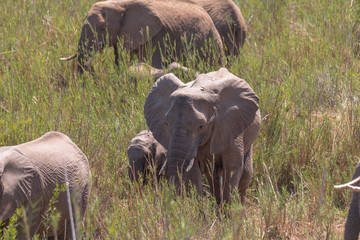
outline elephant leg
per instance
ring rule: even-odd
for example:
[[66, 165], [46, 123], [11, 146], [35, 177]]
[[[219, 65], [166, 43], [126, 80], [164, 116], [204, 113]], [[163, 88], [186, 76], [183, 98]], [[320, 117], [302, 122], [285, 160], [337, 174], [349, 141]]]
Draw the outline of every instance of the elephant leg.
[[187, 191], [190, 189], [190, 183], [191, 183], [196, 187], [197, 191], [201, 196], [202, 192], [202, 176], [199, 165], [197, 161], [196, 160], [193, 166], [189, 172], [184, 174], [189, 174], [189, 177], [185, 177], [185, 179], [189, 179], [189, 181], [185, 183]]
[[176, 51], [175, 46], [179, 46], [179, 42], [175, 43], [178, 45], [174, 45], [174, 41], [171, 40], [177, 38], [172, 34], [168, 32], [163, 28], [157, 35], [152, 38], [151, 43], [151, 49], [155, 48], [155, 51], [152, 53], [151, 58], [151, 64], [154, 68], [161, 69], [166, 66], [172, 62], [177, 60], [176, 56], [177, 49]]
[[[20, 220], [20, 223], [16, 228], [18, 234], [16, 239], [28, 239], [28, 236], [33, 237], [38, 231], [40, 224], [41, 218], [39, 208], [37, 211], [33, 211], [33, 208], [30, 208], [30, 210], [24, 211], [24, 214], [23, 219]], [[34, 206], [37, 207], [38, 209], [38, 206]]]
[[[205, 165], [206, 167], [205, 173], [209, 186], [210, 184], [210, 189], [211, 193], [215, 198], [217, 202], [217, 204], [221, 204], [223, 200], [222, 197], [222, 188], [221, 184], [222, 176], [222, 167], [218, 164], [214, 163], [210, 163], [210, 161]], [[221, 163], [221, 161], [217, 161], [220, 163]]]
[[253, 171], [253, 161], [252, 148], [250, 148], [250, 150], [245, 154], [244, 159], [244, 166], [243, 173], [240, 180], [239, 185], [239, 191], [241, 199], [241, 201], [243, 204], [245, 203], [246, 191], [247, 188], [251, 178]]
[[115, 65], [118, 66], [119, 66], [119, 54], [117, 44], [114, 44], [113, 48], [114, 47], [115, 62]]
[[359, 216], [358, 201], [358, 197], [359, 193], [355, 192], [353, 192], [353, 197], [350, 207], [346, 222], [345, 227], [344, 239], [347, 240], [358, 239], [359, 234], [360, 222]]
[[[68, 222], [64, 225], [65, 227], [62, 232], [58, 234], [57, 239], [61, 239], [68, 240], [72, 239], [72, 234], [71, 225], [70, 221], [66, 221]], [[50, 240], [50, 238], [47, 239]]]
[[222, 155], [223, 177], [223, 198], [224, 202], [230, 202], [230, 196], [231, 192], [238, 188], [240, 180], [243, 174], [244, 166], [244, 160], [243, 147], [242, 140], [239, 147], [238, 144], [234, 144], [224, 151]]
[[223, 170], [221, 166], [217, 165], [216, 164], [214, 171], [214, 180], [215, 196], [218, 205], [222, 205], [224, 201], [224, 197], [223, 199], [224, 194], [222, 193], [224, 193], [223, 188], [224, 190], [224, 181]]

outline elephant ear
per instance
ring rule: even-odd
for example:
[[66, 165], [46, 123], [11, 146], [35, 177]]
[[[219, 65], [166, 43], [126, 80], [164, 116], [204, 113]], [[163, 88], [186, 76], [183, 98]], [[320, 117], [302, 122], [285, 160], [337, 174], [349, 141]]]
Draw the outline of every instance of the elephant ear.
[[[214, 121], [213, 132], [211, 138], [210, 151], [213, 155], [222, 152], [233, 143], [234, 139], [242, 133], [254, 120], [257, 112], [259, 108], [258, 103], [258, 98], [252, 89], [245, 80], [241, 79], [230, 73], [226, 69], [211, 73], [209, 74], [217, 80], [205, 87], [218, 94], [218, 101], [216, 105], [216, 117]], [[222, 77], [217, 79], [220, 75]]]
[[16, 209], [30, 197], [32, 193], [32, 187], [35, 182], [37, 175], [33, 164], [31, 160], [14, 149], [10, 149], [0, 154], [0, 178], [2, 189], [2, 196], [0, 199], [0, 221], [6, 220], [10, 218]]
[[176, 90], [180, 87], [185, 85], [182, 81], [177, 78], [174, 74], [166, 74], [158, 79], [152, 88], [149, 94], [146, 99], [144, 107], [144, 113], [146, 120], [148, 126], [157, 141], [163, 146], [167, 149], [170, 136], [170, 133], [166, 123], [165, 115], [170, 106], [170, 95]]
[[129, 50], [134, 50], [147, 42], [159, 32], [162, 28], [162, 23], [157, 15], [156, 10], [151, 7], [150, 4], [145, 1], [139, 1], [134, 4], [130, 4], [127, 6], [125, 6], [125, 12], [121, 21], [120, 25], [120, 29], [119, 36], [123, 37], [124, 41], [124, 47]]

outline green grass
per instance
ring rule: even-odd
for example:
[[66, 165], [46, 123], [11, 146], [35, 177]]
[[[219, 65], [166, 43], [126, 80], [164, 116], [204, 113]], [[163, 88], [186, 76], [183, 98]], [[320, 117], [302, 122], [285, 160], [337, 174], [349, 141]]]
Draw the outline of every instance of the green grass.
[[[240, 56], [228, 59], [228, 70], [248, 81], [260, 98], [260, 107], [263, 119], [261, 130], [254, 146], [254, 173], [248, 192], [246, 207], [239, 205], [239, 196], [235, 195], [229, 211], [218, 211], [214, 199], [207, 194], [203, 196], [174, 196], [171, 190], [161, 184], [139, 187], [131, 185], [128, 179], [126, 149], [132, 137], [146, 127], [143, 111], [144, 101], [153, 83], [150, 78], [139, 82], [136, 89], [131, 79], [128, 64], [122, 64], [118, 70], [113, 66], [113, 49], [107, 49], [93, 59], [94, 74], [77, 77], [74, 62], [60, 62], [59, 58], [75, 53], [84, 17], [94, 1], [73, 0], [53, 1], [4, 1], [0, 3], [1, 13], [0, 18], [0, 146], [19, 144], [36, 138], [51, 130], [58, 130], [68, 135], [88, 156], [93, 176], [93, 183], [90, 201], [84, 222], [84, 238], [91, 239], [232, 239], [341, 239], [345, 220], [351, 197], [350, 191], [334, 191], [333, 185], [349, 181], [360, 157], [360, 82], [359, 33], [360, 1], [329, 0], [287, 0], [271, 1], [253, 0], [237, 1], [248, 24], [249, 34]], [[199, 72], [207, 72], [219, 68], [199, 63]]]

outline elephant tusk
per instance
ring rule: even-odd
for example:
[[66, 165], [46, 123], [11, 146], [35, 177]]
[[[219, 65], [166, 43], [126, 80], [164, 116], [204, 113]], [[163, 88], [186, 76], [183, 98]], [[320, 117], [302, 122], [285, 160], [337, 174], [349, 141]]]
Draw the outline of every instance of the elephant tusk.
[[194, 157], [190, 162], [187, 168], [186, 167], [186, 172], [189, 172], [191, 169], [194, 163]]
[[159, 172], [159, 175], [161, 175], [164, 170], [168, 160], [166, 157], [166, 160], [161, 168]]
[[352, 186], [356, 183], [360, 181], [360, 176], [351, 181], [347, 183], [339, 185], [335, 185], [334, 188], [337, 189], [350, 189], [356, 192], [360, 192], [360, 187], [356, 186]]
[[77, 54], [75, 54], [73, 55], [68, 57], [62, 58], [59, 59], [62, 61], [68, 61], [73, 59], [77, 57]]

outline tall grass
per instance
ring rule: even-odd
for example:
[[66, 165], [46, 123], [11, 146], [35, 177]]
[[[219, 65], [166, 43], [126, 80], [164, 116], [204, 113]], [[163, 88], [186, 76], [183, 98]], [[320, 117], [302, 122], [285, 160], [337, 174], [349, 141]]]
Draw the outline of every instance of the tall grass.
[[[344, 223], [352, 194], [347, 191], [333, 191], [333, 185], [350, 180], [360, 156], [360, 120], [359, 98], [360, 60], [356, 48], [359, 42], [359, 37], [354, 30], [359, 22], [360, 1], [334, 0], [330, 1], [292, 0], [269, 1], [265, 0], [237, 1], [248, 24], [249, 35], [239, 57], [230, 57], [227, 62], [230, 71], [249, 82], [259, 97], [263, 120], [261, 130], [254, 147], [254, 173], [251, 182], [245, 207], [239, 204], [239, 197], [235, 193], [229, 210], [225, 213], [218, 209], [214, 200], [209, 194], [184, 196], [174, 196], [169, 188], [161, 183], [139, 186], [131, 185], [127, 176], [126, 148], [135, 134], [146, 128], [143, 112], [144, 101], [154, 81], [149, 77], [141, 80], [135, 89], [127, 64], [121, 64], [118, 69], [113, 66], [113, 49], [107, 49], [101, 54], [96, 55], [93, 62], [94, 75], [76, 76], [75, 62], [60, 62], [59, 58], [75, 53], [84, 17], [94, 1], [73, 0], [53, 1], [36, 0], [28, 1], [4, 1], [0, 2], [0, 116], [0, 145], [13, 145], [34, 139], [51, 130], [58, 130], [68, 135], [88, 155], [93, 175], [91, 198], [84, 221], [84, 239], [238, 239], [341, 239]], [[207, 72], [219, 67], [199, 63], [199, 72]]]

